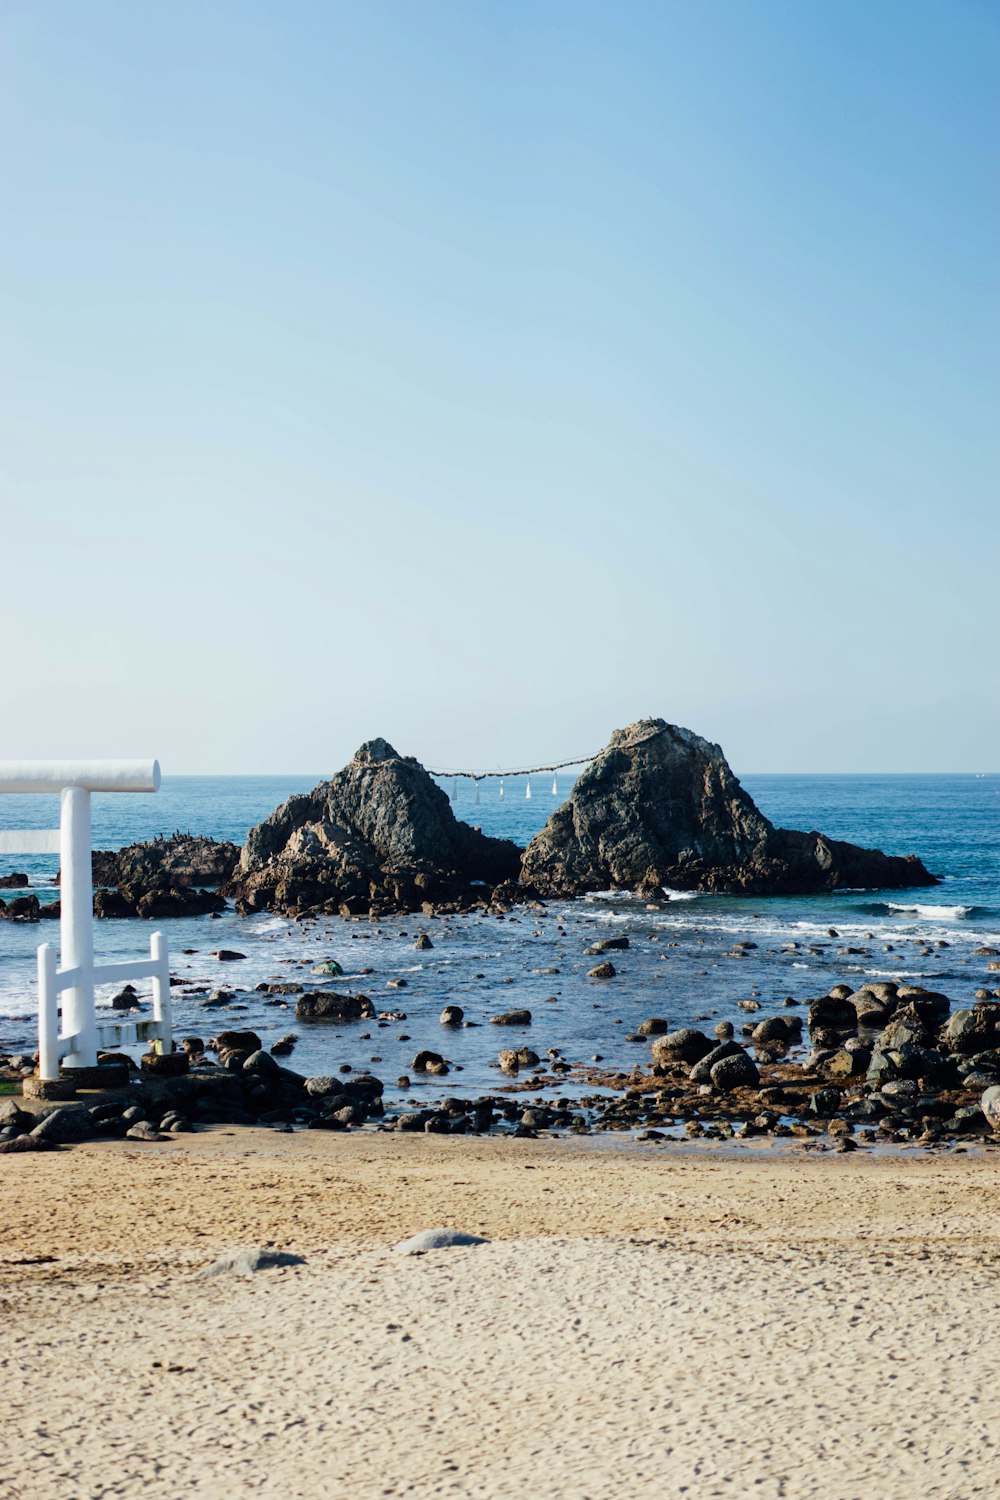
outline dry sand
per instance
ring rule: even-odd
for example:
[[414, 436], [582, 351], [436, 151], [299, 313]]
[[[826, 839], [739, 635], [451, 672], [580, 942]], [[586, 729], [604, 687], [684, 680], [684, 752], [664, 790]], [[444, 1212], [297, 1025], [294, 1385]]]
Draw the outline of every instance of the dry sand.
[[[366, 1500], [370, 1497], [519, 1500], [643, 1500], [649, 1496], [775, 1500], [953, 1500], [1000, 1495], [997, 1205], [1000, 1151], [879, 1157], [746, 1149], [723, 1155], [671, 1147], [613, 1151], [570, 1142], [218, 1129], [155, 1146], [105, 1142], [2, 1161], [6, 1228], [0, 1248], [4, 1417], [0, 1478], [2, 1500], [178, 1500], [187, 1494], [221, 1500]], [[306, 1265], [243, 1277], [195, 1278], [215, 1254], [242, 1245], [282, 1247], [306, 1256]], [[420, 1228], [449, 1224], [490, 1237], [491, 1244], [403, 1258], [389, 1247]]]

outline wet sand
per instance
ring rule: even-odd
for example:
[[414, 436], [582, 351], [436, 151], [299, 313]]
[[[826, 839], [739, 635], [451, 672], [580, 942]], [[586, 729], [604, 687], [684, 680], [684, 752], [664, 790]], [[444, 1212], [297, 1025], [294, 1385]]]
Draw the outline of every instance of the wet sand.
[[[109, 1141], [3, 1160], [5, 1234], [0, 1245], [5, 1403], [0, 1494], [12, 1500], [176, 1500], [180, 1495], [274, 1500], [463, 1497], [479, 1500], [597, 1500], [652, 1496], [944, 1500], [1000, 1495], [1000, 1355], [994, 1335], [998, 1307], [1000, 1150], [878, 1156], [757, 1147], [592, 1149], [589, 1143], [219, 1128], [149, 1146]], [[195, 1278], [217, 1254], [244, 1244], [295, 1250], [306, 1264], [244, 1277]], [[390, 1247], [419, 1229], [448, 1224], [489, 1237], [490, 1245], [402, 1258]]]

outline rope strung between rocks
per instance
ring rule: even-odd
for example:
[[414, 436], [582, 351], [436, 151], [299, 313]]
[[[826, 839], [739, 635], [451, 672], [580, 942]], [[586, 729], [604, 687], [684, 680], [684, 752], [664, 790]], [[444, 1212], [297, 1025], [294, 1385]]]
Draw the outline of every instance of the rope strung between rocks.
[[[493, 778], [508, 778], [541, 774], [545, 772], [555, 772], [560, 769], [589, 763], [598, 758], [595, 754], [554, 763], [513, 770], [481, 770], [429, 769], [429, 774], [445, 779], [457, 779], [462, 778], [477, 781]], [[630, 742], [633, 746], [657, 737], [659, 731], [654, 730]]]
[[535, 775], [564, 768], [588, 763], [596, 758], [595, 754], [583, 757], [579, 757], [557, 763], [512, 770], [445, 770], [429, 768], [429, 774], [445, 779], [469, 779], [476, 782], [491, 778], [510, 778]]

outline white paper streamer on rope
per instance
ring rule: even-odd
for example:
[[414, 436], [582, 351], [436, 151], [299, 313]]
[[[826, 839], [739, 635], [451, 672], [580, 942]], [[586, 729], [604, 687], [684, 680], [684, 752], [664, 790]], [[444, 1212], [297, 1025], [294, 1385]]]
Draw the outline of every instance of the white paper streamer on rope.
[[558, 796], [558, 778], [557, 773], [553, 773], [552, 794], [553, 798]]
[[530, 800], [532, 795], [530, 777], [528, 777], [526, 781], [526, 791], [525, 793], [526, 799]]
[[503, 800], [505, 795], [504, 788], [504, 782], [502, 776], [499, 783], [499, 799]]

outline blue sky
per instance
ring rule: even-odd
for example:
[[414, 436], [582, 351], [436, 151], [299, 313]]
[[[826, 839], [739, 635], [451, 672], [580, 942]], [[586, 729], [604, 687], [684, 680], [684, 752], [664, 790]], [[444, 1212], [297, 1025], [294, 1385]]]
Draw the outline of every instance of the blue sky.
[[0, 0], [3, 233], [0, 237], [0, 532], [4, 755], [157, 754], [169, 772], [332, 770], [375, 733], [432, 764], [509, 765], [596, 749], [615, 726], [655, 713], [720, 740], [736, 770], [971, 770], [997, 768], [997, 114], [1000, 11], [981, 0], [802, 0], [311, 4]]

